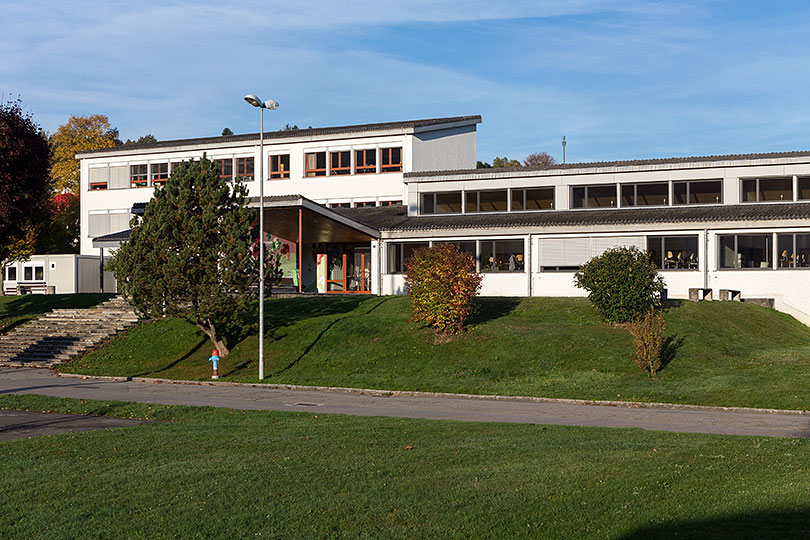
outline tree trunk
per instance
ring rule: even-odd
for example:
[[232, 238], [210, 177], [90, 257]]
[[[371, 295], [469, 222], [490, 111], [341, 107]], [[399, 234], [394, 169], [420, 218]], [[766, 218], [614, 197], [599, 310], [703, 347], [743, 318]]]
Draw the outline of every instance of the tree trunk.
[[206, 323], [198, 323], [195, 325], [199, 328], [208, 336], [216, 350], [219, 352], [219, 356], [222, 358], [229, 354], [229, 350], [223, 339], [218, 335], [215, 325], [209, 321]]

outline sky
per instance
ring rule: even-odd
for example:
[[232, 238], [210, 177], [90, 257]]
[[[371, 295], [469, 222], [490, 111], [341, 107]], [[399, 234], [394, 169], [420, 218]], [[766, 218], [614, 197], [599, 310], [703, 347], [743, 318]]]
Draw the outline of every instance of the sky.
[[575, 162], [800, 150], [810, 150], [810, 3], [798, 1], [734, 1], [558, 0], [512, 1], [470, 0], [240, 1], [103, 1], [93, 2], [0, 0], [0, 93], [5, 101], [19, 97], [36, 122], [51, 134], [72, 115], [105, 114], [124, 140], [151, 134], [161, 140], [219, 135], [225, 126], [237, 133], [258, 132], [258, 111], [242, 100], [248, 92], [280, 102], [279, 110], [265, 112], [265, 131], [280, 129], [287, 124], [320, 127], [478, 114], [478, 160], [490, 161], [497, 155], [521, 160], [530, 153], [545, 151], [561, 161], [561, 137], [566, 136], [566, 162]]

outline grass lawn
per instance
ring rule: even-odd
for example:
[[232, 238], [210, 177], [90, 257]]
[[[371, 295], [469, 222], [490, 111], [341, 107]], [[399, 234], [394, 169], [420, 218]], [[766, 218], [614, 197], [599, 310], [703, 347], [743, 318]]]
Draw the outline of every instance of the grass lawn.
[[80, 412], [152, 419], [157, 422], [128, 428], [0, 442], [0, 538], [92, 539], [97, 538], [547, 538], [551, 539], [802, 538], [810, 537], [810, 441], [802, 439], [741, 437], [668, 433], [637, 430], [375, 418], [167, 406], [0, 395], [0, 407], [61, 412]]
[[34, 319], [46, 312], [59, 308], [85, 308], [94, 306], [112, 297], [110, 294], [72, 294], [4, 296], [0, 296], [0, 334], [6, 332], [19, 325], [29, 320]]
[[[810, 408], [810, 329], [788, 316], [750, 304], [730, 302], [669, 302], [666, 312], [668, 365], [654, 379], [647, 376], [632, 362], [632, 340], [626, 329], [602, 324], [587, 299], [555, 298], [480, 298], [480, 310], [468, 331], [445, 342], [437, 342], [430, 330], [408, 321], [408, 298], [343, 296], [270, 300], [267, 304], [266, 382], [489, 394], [498, 394], [803, 409]], [[179, 320], [168, 319], [139, 326], [113, 341], [111, 345], [84, 356], [61, 369], [74, 373], [197, 379], [210, 378], [210, 343], [197, 329]], [[257, 377], [257, 335], [234, 341], [231, 354], [219, 364], [224, 380], [255, 382]]]

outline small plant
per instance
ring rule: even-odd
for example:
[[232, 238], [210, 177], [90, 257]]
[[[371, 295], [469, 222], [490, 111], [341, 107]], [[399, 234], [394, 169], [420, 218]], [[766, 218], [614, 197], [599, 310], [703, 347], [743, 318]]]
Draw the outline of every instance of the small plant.
[[416, 249], [412, 257], [406, 261], [407, 272], [405, 278], [412, 309], [412, 318], [432, 326], [437, 333], [450, 334], [461, 331], [465, 321], [473, 311], [475, 298], [481, 286], [481, 275], [476, 272], [474, 259], [470, 254], [462, 251], [454, 244], [436, 244], [432, 247]]
[[605, 322], [612, 323], [627, 323], [635, 321], [641, 317], [650, 309], [659, 307], [665, 284], [656, 267], [646, 252], [634, 246], [608, 249], [603, 254], [593, 258], [581, 267], [580, 271], [575, 274], [575, 286], [589, 291], [589, 298]]
[[633, 342], [635, 363], [650, 376], [654, 376], [662, 367], [662, 353], [664, 338], [665, 324], [663, 316], [660, 312], [651, 307], [645, 316], [630, 324], [629, 329], [634, 338]]

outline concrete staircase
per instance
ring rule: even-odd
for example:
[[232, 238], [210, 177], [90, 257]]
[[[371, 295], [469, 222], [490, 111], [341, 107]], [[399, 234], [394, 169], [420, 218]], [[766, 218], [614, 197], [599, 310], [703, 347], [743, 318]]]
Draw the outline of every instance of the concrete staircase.
[[79, 309], [56, 309], [35, 320], [23, 324], [0, 336], [0, 367], [44, 367], [49, 368], [72, 359], [80, 354], [97, 347], [137, 323], [138, 319], [133, 309], [120, 297], [116, 297], [93, 308]]

